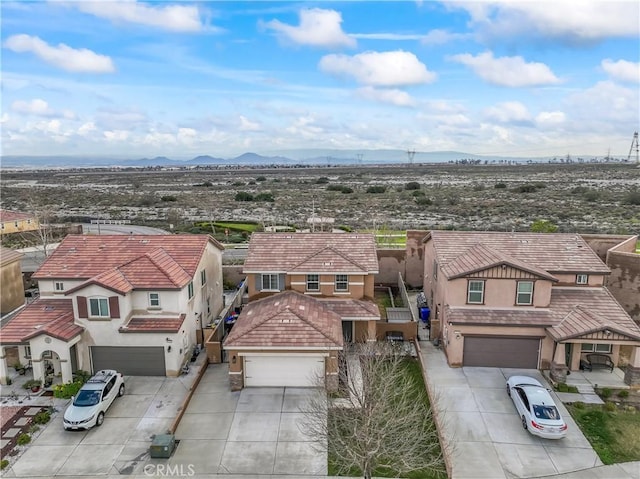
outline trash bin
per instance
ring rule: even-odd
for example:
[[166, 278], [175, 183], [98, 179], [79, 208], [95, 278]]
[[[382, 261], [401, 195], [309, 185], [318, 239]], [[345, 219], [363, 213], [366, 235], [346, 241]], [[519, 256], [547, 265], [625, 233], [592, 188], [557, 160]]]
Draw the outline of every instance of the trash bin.
[[430, 308], [426, 307], [421, 307], [420, 310], [420, 317], [422, 322], [428, 327], [430, 326]]
[[169, 458], [171, 455], [175, 447], [175, 436], [171, 434], [160, 434], [154, 436], [152, 443], [150, 447], [150, 458]]

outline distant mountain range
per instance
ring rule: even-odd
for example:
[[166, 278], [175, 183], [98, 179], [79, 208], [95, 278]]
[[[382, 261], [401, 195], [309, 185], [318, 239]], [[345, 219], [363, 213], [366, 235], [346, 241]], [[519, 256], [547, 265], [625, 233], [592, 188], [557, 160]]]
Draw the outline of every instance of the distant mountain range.
[[549, 161], [550, 157], [527, 158], [504, 156], [488, 156], [452, 151], [428, 152], [416, 152], [411, 159], [411, 153], [401, 150], [355, 150], [310, 149], [306, 150], [293, 150], [270, 152], [273, 156], [266, 156], [248, 152], [234, 158], [223, 158], [204, 155], [185, 160], [177, 160], [162, 156], [153, 158], [131, 159], [95, 156], [0, 156], [0, 167], [5, 168], [47, 169], [64, 168], [93, 168], [118, 167], [122, 168], [161, 167], [188, 167], [218, 165], [222, 166], [241, 165], [247, 166], [274, 165], [306, 165], [311, 166], [332, 165], [355, 165], [398, 164], [407, 163], [411, 160], [415, 163], [445, 163], [454, 161], [469, 160], [484, 162], [506, 162]]

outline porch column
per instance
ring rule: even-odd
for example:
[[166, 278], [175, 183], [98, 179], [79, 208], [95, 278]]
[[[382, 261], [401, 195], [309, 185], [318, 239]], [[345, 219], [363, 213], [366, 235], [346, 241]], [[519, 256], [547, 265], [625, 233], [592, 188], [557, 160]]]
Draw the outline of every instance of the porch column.
[[565, 343], [556, 343], [556, 348], [554, 354], [553, 361], [552, 361], [550, 374], [552, 379], [557, 382], [562, 383], [566, 382], [566, 378], [568, 370], [566, 363], [566, 354]]
[[44, 384], [45, 377], [44, 376], [44, 368], [43, 370], [44, 363], [42, 359], [37, 359], [33, 358], [32, 361], [32, 368], [33, 378], [35, 379], [39, 379], [43, 382], [41, 383]]
[[631, 386], [640, 385], [640, 345], [633, 348], [630, 360], [625, 373], [624, 382]]
[[60, 367], [62, 375], [62, 383], [68, 383], [73, 381], [72, 368], [71, 363], [69, 360], [61, 359], [60, 362]]
[[7, 379], [9, 378], [8, 367], [6, 361], [6, 350], [3, 345], [0, 349], [0, 385], [7, 385]]

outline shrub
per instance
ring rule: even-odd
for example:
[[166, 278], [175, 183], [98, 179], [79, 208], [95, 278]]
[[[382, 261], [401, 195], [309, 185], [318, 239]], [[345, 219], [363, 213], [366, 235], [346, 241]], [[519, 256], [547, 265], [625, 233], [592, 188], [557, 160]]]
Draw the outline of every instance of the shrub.
[[79, 390], [84, 383], [77, 381], [63, 384], [57, 384], [53, 386], [54, 397], [64, 399], [68, 399], [76, 395]]
[[475, 184], [473, 187], [473, 191], [475, 191], [477, 192], [485, 190], [485, 185], [483, 184]]
[[73, 373], [73, 380], [82, 382], [83, 384], [91, 377], [91, 373], [88, 371], [82, 370], [78, 370]]
[[409, 182], [404, 185], [405, 190], [418, 190], [420, 189], [420, 185], [419, 183], [414, 181], [415, 182]]
[[237, 186], [235, 187], [244, 186], [244, 183], [239, 181], [236, 181], [232, 183], [232, 186]]
[[412, 191], [411, 195], [415, 197], [425, 196], [425, 192], [421, 190], [414, 190], [416, 191]]
[[585, 200], [591, 202], [595, 202], [600, 198], [600, 194], [598, 191], [592, 190], [588, 190], [584, 195]]
[[609, 412], [613, 412], [617, 410], [617, 407], [615, 403], [608, 401], [603, 406], [605, 410]]
[[161, 197], [161, 201], [166, 202], [173, 202], [177, 201], [177, 197], [172, 195], [165, 195]]
[[567, 384], [565, 383], [558, 383], [556, 387], [556, 390], [559, 392], [567, 392], [568, 390], [569, 389]]
[[275, 201], [272, 193], [259, 193], [254, 197], [254, 201], [273, 202]]
[[585, 407], [585, 403], [580, 401], [576, 401], [578, 402], [573, 403], [573, 407], [577, 409], [584, 409]]
[[17, 441], [17, 445], [21, 445], [20, 446], [28, 444], [31, 440], [31, 436], [30, 435], [26, 433], [22, 433], [18, 438]]
[[40, 426], [36, 424], [33, 424], [29, 429], [29, 434], [33, 435], [34, 434], [40, 430]]
[[42, 385], [42, 381], [39, 379], [33, 379], [26, 381], [23, 385], [24, 390], [25, 389], [31, 389], [36, 387], [40, 387]]
[[266, 181], [266, 177], [264, 176], [258, 176], [256, 179], [257, 182], [262, 182]]
[[629, 397], [629, 391], [627, 390], [620, 390], [617, 394], [617, 396], [621, 398], [621, 399], [625, 399]]
[[242, 192], [238, 192], [235, 196], [235, 201], [246, 202], [254, 201], [254, 198], [252, 194], [247, 192], [241, 191]]
[[628, 204], [635, 205], [640, 205], [640, 191], [632, 191], [626, 195], [624, 202]]
[[494, 186], [495, 189], [506, 189], [507, 185], [505, 183], [501, 182], [500, 183], [496, 183]]
[[341, 185], [328, 185], [326, 189], [328, 190], [326, 191], [338, 191], [344, 194], [348, 194], [353, 193], [353, 189], [347, 186]]
[[51, 417], [51, 415], [49, 411], [41, 411], [34, 416], [34, 423], [37, 424], [43, 424], [41, 425], [48, 423]]
[[7, 459], [3, 459], [1, 460], [0, 461], [0, 470], [4, 470], [9, 465], [9, 461]]
[[571, 191], [571, 194], [583, 194], [588, 191], [588, 188], [583, 186], [576, 186], [578, 187], [574, 187]]
[[605, 399], [611, 397], [612, 393], [611, 389], [609, 388], [602, 388], [600, 392], [600, 396]]
[[381, 185], [377, 186], [371, 186], [366, 189], [366, 193], [375, 194], [385, 193], [386, 191], [386, 187]]
[[317, 184], [325, 184], [329, 183], [329, 179], [330, 178], [322, 176], [324, 177], [320, 177], [314, 182]]
[[541, 233], [553, 233], [558, 231], [558, 226], [551, 222], [547, 220], [543, 219], [538, 219], [533, 222], [530, 227], [530, 232]]
[[416, 197], [415, 200], [417, 204], [421, 206], [426, 206], [431, 205], [434, 203], [433, 202], [430, 198], [426, 197]]

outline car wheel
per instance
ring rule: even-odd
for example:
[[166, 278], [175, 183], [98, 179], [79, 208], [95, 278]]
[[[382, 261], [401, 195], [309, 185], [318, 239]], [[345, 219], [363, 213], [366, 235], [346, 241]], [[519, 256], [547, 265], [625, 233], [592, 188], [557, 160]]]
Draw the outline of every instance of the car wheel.
[[522, 417], [522, 422], [521, 420], [523, 428], [526, 430], [528, 429], [527, 422], [527, 421], [524, 415]]
[[102, 412], [100, 412], [97, 417], [96, 422], [96, 426], [100, 427], [99, 426], [104, 422], [104, 413]]
[[119, 389], [118, 396], [120, 397], [124, 395], [125, 391], [125, 386], [126, 385], [122, 384]]
[[507, 394], [510, 398], [511, 394], [509, 384], [506, 385]]

